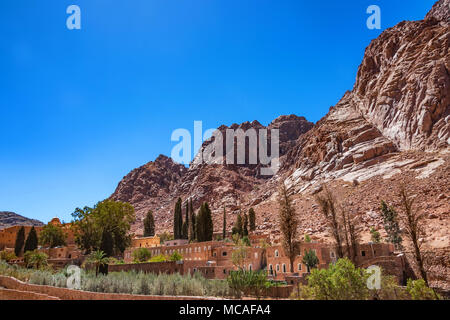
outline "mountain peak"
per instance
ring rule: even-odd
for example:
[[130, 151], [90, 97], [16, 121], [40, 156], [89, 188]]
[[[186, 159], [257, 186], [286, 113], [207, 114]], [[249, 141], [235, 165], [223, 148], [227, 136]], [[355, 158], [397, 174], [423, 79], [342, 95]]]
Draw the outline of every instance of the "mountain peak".
[[434, 4], [432, 8], [427, 14], [425, 18], [426, 20], [434, 18], [435, 19], [439, 21], [443, 21], [448, 23], [450, 20], [450, 0], [439, 0]]

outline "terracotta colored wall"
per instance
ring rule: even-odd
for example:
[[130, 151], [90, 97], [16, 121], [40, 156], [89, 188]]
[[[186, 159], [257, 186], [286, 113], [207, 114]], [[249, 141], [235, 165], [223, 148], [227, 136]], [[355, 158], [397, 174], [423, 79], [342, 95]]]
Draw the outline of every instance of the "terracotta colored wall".
[[37, 293], [31, 292], [22, 291], [10, 289], [4, 289], [0, 288], [0, 300], [60, 300], [59, 298], [53, 297], [50, 296]]

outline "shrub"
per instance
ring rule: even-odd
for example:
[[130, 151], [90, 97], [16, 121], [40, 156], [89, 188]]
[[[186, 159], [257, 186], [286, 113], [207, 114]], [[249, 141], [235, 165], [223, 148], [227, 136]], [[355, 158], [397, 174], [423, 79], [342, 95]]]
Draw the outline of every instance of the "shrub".
[[134, 250], [132, 254], [134, 263], [135, 262], [144, 262], [150, 259], [151, 256], [151, 252], [146, 248], [139, 248], [135, 250]]
[[321, 300], [363, 300], [369, 298], [369, 291], [366, 284], [367, 279], [369, 275], [365, 270], [356, 268], [350, 260], [346, 258], [338, 260], [335, 264], [331, 264], [327, 269], [313, 269], [311, 273], [308, 277], [308, 286], [301, 288], [303, 298]]
[[32, 268], [39, 269], [48, 265], [47, 261], [48, 257], [45, 253], [40, 252], [36, 250], [32, 250], [34, 251], [29, 251], [25, 252], [24, 256], [24, 260], [25, 264], [28, 268]]
[[410, 279], [408, 279], [407, 283], [407, 287], [406, 289], [409, 294], [413, 300], [438, 300], [442, 298], [437, 294], [436, 294], [434, 290], [428, 287], [423, 279], [414, 280]]
[[176, 252], [173, 252], [171, 256], [169, 258], [170, 261], [179, 261], [183, 259], [183, 256], [179, 253], [177, 252], [179, 251], [174, 251]]
[[[127, 272], [111, 272], [107, 275], [101, 274], [95, 275], [96, 272], [81, 270], [81, 290], [94, 292], [113, 293], [135, 294], [152, 295], [176, 295], [199, 296], [213, 296], [224, 297], [229, 296], [230, 290], [227, 281], [219, 280], [211, 280], [204, 278], [199, 272], [192, 275], [168, 274], [156, 274], [131, 271]], [[54, 273], [48, 270], [42, 270], [28, 269], [16, 266], [12, 266], [3, 261], [0, 261], [0, 274], [13, 277], [23, 281], [27, 281], [34, 284], [55, 286], [60, 287], [66, 287], [68, 275], [66, 271], [62, 270]]]
[[6, 251], [0, 251], [0, 260], [4, 260], [4, 261], [8, 262], [14, 259], [17, 259], [17, 257], [14, 252], [4, 250]]
[[164, 262], [168, 260], [168, 259], [165, 255], [162, 254], [154, 256], [147, 261], [149, 262]]

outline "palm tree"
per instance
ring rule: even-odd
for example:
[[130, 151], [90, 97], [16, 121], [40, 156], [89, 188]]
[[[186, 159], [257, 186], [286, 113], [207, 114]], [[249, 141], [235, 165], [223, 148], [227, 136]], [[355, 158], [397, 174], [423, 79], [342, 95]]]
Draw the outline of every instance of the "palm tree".
[[108, 264], [109, 260], [105, 253], [103, 251], [99, 250], [95, 251], [93, 251], [89, 256], [87, 260], [87, 262], [91, 263], [95, 265], [95, 268], [96, 276], [98, 276], [99, 270], [101, 266]]

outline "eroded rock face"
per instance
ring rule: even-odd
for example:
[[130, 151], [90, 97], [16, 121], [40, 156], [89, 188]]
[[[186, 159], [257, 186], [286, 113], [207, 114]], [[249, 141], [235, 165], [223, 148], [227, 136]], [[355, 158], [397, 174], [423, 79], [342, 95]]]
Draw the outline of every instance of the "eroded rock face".
[[[225, 207], [231, 212], [238, 209], [242, 197], [264, 183], [269, 177], [260, 175], [260, 165], [248, 165], [248, 145], [246, 149], [246, 164], [226, 164], [226, 132], [228, 128], [236, 130], [241, 129], [245, 132], [250, 129], [279, 129], [280, 137], [280, 154], [283, 155], [295, 142], [298, 137], [312, 128], [313, 124], [304, 118], [293, 115], [278, 117], [266, 127], [256, 121], [233, 124], [228, 127], [223, 125], [218, 128], [222, 133], [224, 140], [223, 164], [208, 164], [196, 161], [200, 156], [200, 151], [194, 159], [188, 169], [182, 165], [174, 163], [170, 158], [161, 155], [154, 161], [132, 171], [122, 179], [111, 198], [117, 200], [131, 203], [135, 209], [137, 217], [133, 230], [137, 233], [142, 232], [142, 220], [149, 209], [154, 211], [156, 225], [159, 230], [171, 229], [173, 211], [173, 207], [179, 196], [184, 200], [183, 209], [187, 199], [192, 199], [194, 208], [198, 208], [203, 201], [208, 201], [212, 210], [221, 211]], [[203, 143], [202, 150], [211, 144], [211, 139]]]
[[183, 165], [174, 163], [172, 159], [160, 154], [155, 161], [146, 164], [138, 168], [133, 170], [122, 179], [111, 198], [119, 201], [128, 202], [132, 204], [153, 198], [157, 198], [165, 196], [171, 192], [177, 185], [187, 170]]
[[437, 3], [423, 21], [404, 21], [382, 33], [379, 37], [372, 42], [366, 50], [364, 59], [358, 71], [356, 82], [351, 98], [352, 102], [363, 117], [377, 128], [401, 150], [417, 149], [424, 150], [433, 150], [448, 147], [450, 140], [450, 65], [449, 46], [450, 42], [449, 7], [449, 0], [444, 0]]
[[[450, 120], [449, 47], [449, 0], [440, 0], [423, 21], [403, 22], [385, 31], [369, 45], [357, 74], [355, 85], [315, 126], [304, 118], [293, 115], [279, 117], [266, 127], [280, 129], [280, 142], [281, 168], [277, 175], [269, 178], [258, 175], [259, 166], [194, 163], [187, 169], [165, 157], [131, 172], [119, 185], [113, 197], [119, 200], [128, 201], [135, 207], [138, 217], [133, 230], [137, 233], [142, 232], [142, 219], [148, 209], [154, 210], [157, 231], [171, 230], [174, 204], [178, 196], [184, 200], [192, 198], [196, 210], [204, 200], [211, 204], [215, 229], [221, 228], [223, 207], [227, 208], [229, 229], [234, 222], [233, 214], [254, 207], [257, 212], [257, 232], [270, 234], [274, 238], [278, 238], [276, 190], [282, 180], [291, 186], [300, 222], [299, 235], [308, 232], [315, 238], [326, 238], [327, 230], [314, 199], [324, 183], [329, 184], [350, 211], [361, 218], [361, 228], [366, 232], [373, 225], [380, 231], [383, 225], [377, 212], [381, 199], [396, 199], [400, 184], [406, 182], [414, 194], [419, 194], [418, 209], [427, 211], [431, 247], [443, 248], [450, 245], [448, 233], [450, 222], [448, 202]], [[248, 130], [266, 128], [256, 121], [230, 125], [230, 128]], [[229, 127], [221, 126], [218, 130], [224, 132]], [[206, 141], [201, 148], [207, 147], [212, 141]]]

